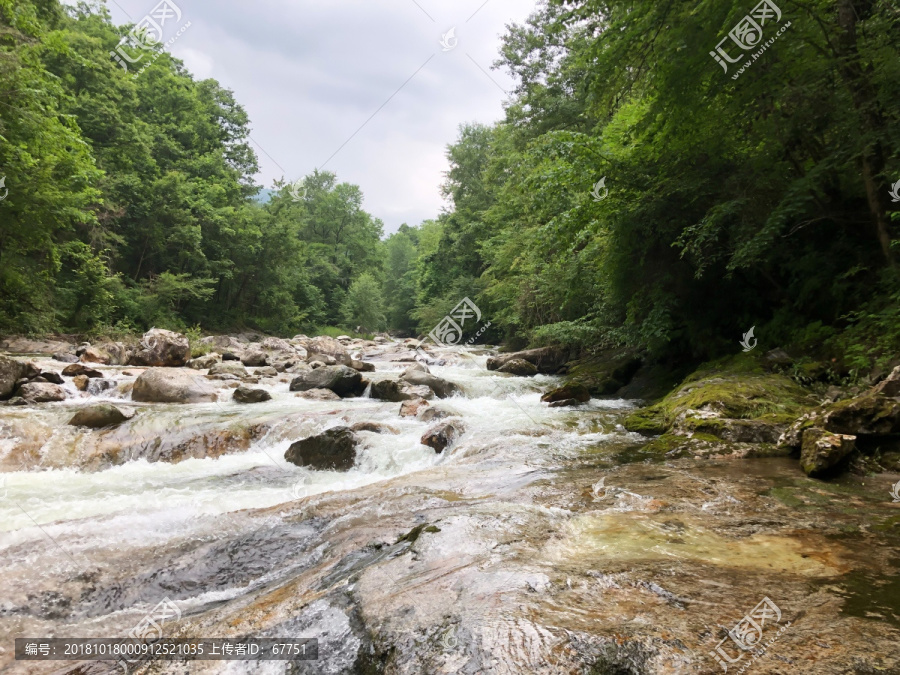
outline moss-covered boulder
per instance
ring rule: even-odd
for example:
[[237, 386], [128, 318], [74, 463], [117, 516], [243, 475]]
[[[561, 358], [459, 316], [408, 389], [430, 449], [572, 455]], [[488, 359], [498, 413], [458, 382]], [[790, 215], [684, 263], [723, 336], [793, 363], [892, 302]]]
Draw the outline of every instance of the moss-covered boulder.
[[820, 476], [835, 469], [838, 465], [854, 451], [856, 437], [851, 435], [831, 433], [821, 428], [813, 427], [805, 430], [802, 436], [802, 446], [800, 462], [801, 469], [808, 475], [812, 477]]
[[815, 403], [802, 388], [786, 376], [767, 372], [754, 361], [742, 356], [706, 364], [686, 378], [684, 382], [657, 404], [636, 411], [626, 418], [623, 425], [630, 431], [651, 435], [674, 429], [685, 435], [701, 433], [736, 442], [774, 442], [785, 427]]

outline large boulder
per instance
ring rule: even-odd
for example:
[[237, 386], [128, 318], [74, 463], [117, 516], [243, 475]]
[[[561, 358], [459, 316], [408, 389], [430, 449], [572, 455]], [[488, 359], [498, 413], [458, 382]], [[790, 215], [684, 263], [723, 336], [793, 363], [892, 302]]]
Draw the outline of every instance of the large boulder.
[[874, 393], [888, 397], [900, 397], [900, 366], [896, 366], [889, 375], [874, 388]]
[[333, 338], [326, 336], [321, 336], [313, 338], [306, 338], [303, 336], [297, 336], [291, 342], [295, 347], [302, 346], [307, 352], [307, 360], [310, 362], [316, 359], [317, 356], [331, 356], [338, 364], [349, 365], [352, 359], [346, 347], [339, 341]]
[[208, 354], [189, 360], [186, 365], [190, 368], [198, 370], [204, 370], [209, 369], [222, 362], [221, 354], [214, 352]]
[[307, 391], [313, 389], [328, 389], [344, 398], [348, 397], [359, 396], [365, 391], [366, 385], [359, 372], [346, 366], [324, 366], [299, 374], [290, 384], [290, 391]]
[[518, 376], [532, 376], [538, 373], [537, 367], [532, 363], [524, 359], [516, 358], [507, 361], [497, 368], [497, 372]]
[[72, 426], [78, 426], [97, 429], [119, 424], [134, 417], [136, 412], [133, 408], [108, 404], [98, 404], [79, 410], [67, 423]]
[[401, 376], [401, 380], [413, 385], [423, 385], [428, 387], [433, 390], [438, 397], [443, 398], [448, 398], [456, 394], [461, 393], [461, 389], [455, 384], [437, 376], [410, 368], [405, 371]]
[[245, 366], [250, 367], [260, 367], [267, 366], [269, 362], [269, 355], [260, 349], [256, 348], [251, 348], [251, 349], [243, 353], [240, 358], [240, 362]]
[[249, 404], [265, 402], [271, 400], [271, 394], [266, 390], [258, 388], [252, 388], [244, 386], [240, 386], [233, 392], [233, 399], [239, 403]]
[[422, 436], [421, 441], [422, 444], [432, 448], [438, 453], [442, 452], [453, 445], [465, 431], [465, 426], [461, 420], [454, 419], [439, 423], [431, 428]]
[[58, 385], [50, 383], [30, 382], [20, 386], [16, 395], [31, 403], [55, 402], [66, 400], [67, 396], [65, 389]]
[[392, 402], [400, 402], [417, 398], [425, 398], [404, 390], [404, 385], [397, 381], [393, 380], [380, 380], [382, 381], [373, 382], [371, 387], [370, 396], [375, 399]]
[[285, 460], [299, 466], [311, 468], [317, 470], [349, 471], [355, 463], [359, 439], [350, 428], [341, 426], [330, 429], [321, 434], [304, 439], [293, 443], [285, 453]]
[[508, 362], [519, 359], [532, 363], [540, 373], [555, 374], [565, 365], [567, 354], [564, 350], [553, 347], [545, 347], [501, 355], [489, 358], [487, 362], [487, 370], [498, 370]]
[[191, 403], [216, 402], [218, 398], [215, 390], [210, 383], [191, 370], [172, 368], [152, 368], [141, 374], [134, 383], [132, 397], [133, 401], [168, 403]]
[[80, 361], [87, 363], [97, 363], [105, 365], [110, 365], [113, 360], [112, 356], [102, 348], [93, 346], [89, 346], [80, 354]]
[[17, 381], [25, 376], [25, 365], [21, 362], [5, 356], [0, 356], [0, 399], [8, 398], [15, 390]]
[[241, 362], [237, 361], [224, 361], [226, 362], [217, 363], [208, 369], [208, 375], [213, 376], [219, 376], [228, 375], [240, 378], [246, 377], [249, 373]]
[[855, 449], [856, 436], [852, 435], [830, 433], [823, 429], [814, 427], [804, 430], [802, 437], [802, 445], [800, 463], [801, 469], [808, 475], [813, 477], [822, 475], [833, 469]]
[[150, 367], [183, 367], [190, 358], [191, 351], [189, 341], [184, 335], [166, 330], [154, 328], [144, 334], [141, 343], [141, 349], [131, 356], [127, 365]]
[[234, 360], [239, 359], [239, 355], [247, 348], [247, 344], [231, 336], [208, 336], [200, 340], [200, 344], [208, 346], [215, 352], [223, 355], [230, 354]]
[[88, 378], [103, 378], [103, 373], [95, 369], [89, 368], [79, 363], [75, 363], [67, 366], [62, 370], [62, 375], [68, 377], [84, 376]]
[[589, 401], [591, 396], [587, 388], [583, 385], [575, 383], [570, 383], [552, 390], [540, 397], [542, 402], [551, 403], [573, 399], [577, 402], [581, 403]]
[[[109, 356], [108, 365], [126, 365], [133, 353], [133, 351], [120, 342], [104, 342], [97, 348]], [[84, 353], [81, 358], [84, 360]]]
[[885, 436], [900, 434], [900, 400], [870, 392], [856, 398], [842, 400], [809, 412], [797, 419], [781, 436], [778, 442], [780, 446], [795, 449], [802, 447], [804, 431], [816, 427], [832, 433], [857, 436]]

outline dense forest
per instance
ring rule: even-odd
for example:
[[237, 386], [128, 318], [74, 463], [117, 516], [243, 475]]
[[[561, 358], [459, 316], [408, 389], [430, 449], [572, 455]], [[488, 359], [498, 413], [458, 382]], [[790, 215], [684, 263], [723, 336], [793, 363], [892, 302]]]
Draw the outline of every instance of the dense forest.
[[661, 360], [697, 360], [739, 350], [739, 338], [753, 325], [761, 346], [815, 350], [851, 373], [862, 373], [900, 354], [900, 196], [900, 115], [900, 8], [889, 0], [675, 2], [576, 0], [542, 1], [526, 25], [509, 27], [497, 66], [513, 72], [517, 82], [503, 120], [491, 126], [466, 125], [448, 151], [447, 212], [385, 237], [381, 221], [363, 210], [361, 189], [328, 172], [314, 172], [296, 186], [278, 183], [270, 202], [258, 203], [257, 159], [248, 142], [250, 120], [238, 101], [214, 80], [198, 81], [164, 50], [137, 78], [109, 56], [131, 26], [116, 27], [100, 2], [65, 7], [56, 0], [0, 0], [0, 171], [8, 194], [0, 203], [0, 332], [134, 333], [152, 326], [219, 331], [249, 328], [280, 335], [330, 328], [426, 333], [465, 296], [475, 300], [492, 326], [483, 339], [513, 345], [558, 344], [585, 351], [625, 346]]

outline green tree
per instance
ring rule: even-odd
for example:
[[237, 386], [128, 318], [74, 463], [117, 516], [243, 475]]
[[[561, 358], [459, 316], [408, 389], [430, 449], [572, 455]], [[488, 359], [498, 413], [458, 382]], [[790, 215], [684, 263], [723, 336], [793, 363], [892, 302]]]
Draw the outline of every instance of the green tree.
[[351, 285], [342, 308], [342, 312], [345, 325], [353, 328], [358, 332], [367, 332], [383, 330], [386, 322], [383, 306], [384, 302], [381, 286], [372, 274], [363, 272]]

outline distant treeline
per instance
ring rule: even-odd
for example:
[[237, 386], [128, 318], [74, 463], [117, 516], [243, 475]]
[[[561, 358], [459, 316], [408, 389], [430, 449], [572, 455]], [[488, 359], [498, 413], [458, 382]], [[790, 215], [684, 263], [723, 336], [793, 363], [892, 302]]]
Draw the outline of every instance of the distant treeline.
[[264, 206], [256, 200], [257, 158], [248, 144], [248, 115], [215, 80], [198, 81], [164, 51], [136, 78], [109, 56], [131, 27], [114, 27], [105, 8], [92, 2], [65, 9], [57, 0], [0, 0], [0, 168], [9, 194], [0, 203], [0, 331], [100, 333], [160, 327], [224, 330], [247, 327], [284, 335], [323, 326], [425, 333], [466, 295], [477, 303], [492, 327], [483, 338], [517, 345], [556, 343], [586, 350], [628, 346], [661, 359], [701, 359], [732, 351], [753, 324], [762, 347], [791, 346], [827, 352], [858, 371], [900, 356], [900, 275], [897, 270], [899, 205], [890, 194], [900, 175], [900, 15], [890, 1], [677, 3], [644, 1], [553, 0], [541, 3], [526, 25], [511, 27], [504, 38], [501, 62], [518, 80], [502, 123], [465, 126], [448, 153], [451, 165], [444, 188], [452, 208], [435, 219], [384, 238], [381, 222], [362, 210], [361, 190], [324, 171], [309, 175], [296, 190], [280, 184]]

